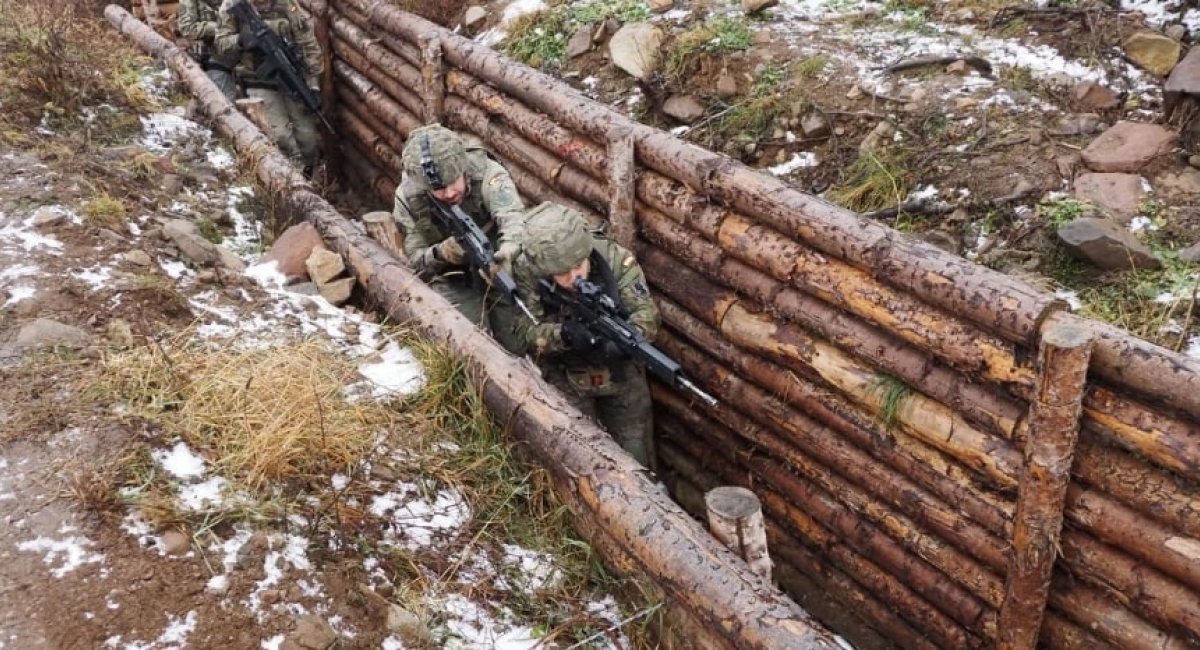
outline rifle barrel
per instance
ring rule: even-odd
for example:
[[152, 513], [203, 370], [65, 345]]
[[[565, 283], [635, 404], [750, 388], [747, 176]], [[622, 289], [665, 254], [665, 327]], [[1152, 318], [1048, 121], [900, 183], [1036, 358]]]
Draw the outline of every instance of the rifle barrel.
[[688, 379], [681, 375], [676, 378], [682, 388], [686, 389], [704, 402], [709, 406], [715, 408], [720, 404], [717, 399], [701, 389]]

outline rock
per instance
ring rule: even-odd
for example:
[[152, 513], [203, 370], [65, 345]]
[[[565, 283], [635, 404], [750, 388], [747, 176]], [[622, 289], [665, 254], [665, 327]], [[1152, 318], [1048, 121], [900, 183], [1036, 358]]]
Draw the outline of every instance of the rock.
[[970, 23], [974, 21], [976, 17], [975, 11], [971, 8], [968, 7], [955, 10], [950, 14], [953, 20], [960, 23]]
[[673, 95], [664, 102], [662, 109], [666, 115], [685, 124], [691, 124], [704, 116], [707, 107], [695, 97], [690, 95]]
[[860, 98], [865, 94], [859, 85], [854, 85], [847, 93], [845, 97], [848, 99], [856, 99]]
[[758, 12], [774, 6], [778, 4], [778, 0], [741, 0], [741, 6], [744, 12], [748, 14]]
[[1191, 155], [1188, 159], [1188, 163], [1191, 167], [1196, 168], [1200, 168], [1200, 153], [1195, 155]]
[[131, 264], [141, 267], [149, 267], [154, 264], [153, 260], [149, 254], [144, 251], [139, 249], [135, 249], [124, 254], [124, 259]]
[[1071, 92], [1071, 100], [1078, 109], [1087, 112], [1106, 110], [1116, 108], [1120, 103], [1120, 99], [1116, 93], [1104, 86], [1092, 81], [1085, 81], [1075, 85]]
[[477, 5], [471, 5], [465, 10], [462, 20], [462, 27], [469, 33], [474, 33], [482, 26], [488, 14], [486, 9]]
[[1069, 136], [1090, 134], [1100, 131], [1103, 125], [1100, 116], [1094, 113], [1083, 113], [1081, 114], [1069, 115], [1061, 117], [1051, 134]]
[[125, 236], [110, 229], [106, 228], [99, 228], [98, 233], [99, 237], [104, 240], [111, 243], [125, 243]]
[[307, 258], [305, 265], [308, 276], [312, 281], [319, 285], [327, 284], [342, 273], [345, 269], [344, 262], [340, 254], [324, 249], [317, 249]]
[[42, 228], [56, 225], [66, 220], [68, 216], [66, 209], [59, 205], [40, 206], [33, 212], [31, 222], [34, 227]]
[[1192, 47], [1182, 61], [1173, 69], [1164, 86], [1163, 108], [1166, 115], [1170, 116], [1174, 108], [1184, 94], [1200, 94], [1200, 48]]
[[286, 286], [285, 289], [289, 292], [301, 295], [315, 296], [320, 295], [320, 291], [317, 285], [311, 282], [303, 282], [301, 283], [297, 283]]
[[736, 81], [733, 76], [723, 72], [717, 79], [715, 90], [718, 97], [722, 99], [730, 99], [734, 97], [738, 94], [738, 90]]
[[281, 650], [326, 650], [332, 647], [338, 640], [338, 634], [323, 617], [315, 615], [306, 615], [297, 619], [294, 630], [287, 636], [281, 646]]
[[130, 324], [123, 319], [117, 318], [108, 322], [105, 332], [105, 338], [110, 345], [121, 348], [129, 348], [133, 346], [134, 342], [133, 336]]
[[197, 272], [196, 276], [196, 280], [199, 284], [206, 285], [213, 285], [219, 283], [219, 277], [216, 271], [212, 269], [204, 269]]
[[1165, 172], [1154, 178], [1152, 184], [1157, 193], [1170, 200], [1190, 201], [1200, 197], [1200, 170], [1188, 167], [1175, 172]]
[[1177, 252], [1179, 260], [1192, 264], [1200, 263], [1200, 241]]
[[1168, 37], [1181, 42], [1187, 37], [1188, 27], [1182, 24], [1176, 23], [1165, 27], [1164, 34]]
[[235, 566], [240, 570], [244, 570], [261, 565], [265, 558], [270, 546], [269, 538], [265, 533], [258, 531], [253, 534], [236, 552]]
[[800, 124], [800, 129], [805, 139], [815, 139], [828, 137], [830, 134], [830, 126], [824, 115], [820, 112], [816, 111], [812, 111], [802, 118]]
[[889, 121], [885, 120], [878, 123], [859, 145], [859, 149], [860, 153], [866, 153], [874, 151], [891, 138], [895, 131], [895, 127]]
[[318, 286], [320, 295], [333, 305], [340, 306], [349, 300], [356, 284], [356, 278], [346, 278], [319, 285]]
[[163, 227], [163, 235], [177, 247], [181, 256], [185, 258], [197, 266], [206, 266], [216, 264], [221, 260], [216, 245], [202, 237], [195, 223], [180, 219], [174, 219], [168, 221]]
[[14, 342], [15, 350], [21, 350], [61, 346], [71, 348], [82, 348], [92, 343], [91, 335], [79, 328], [48, 319], [39, 318], [23, 325], [19, 331]]
[[1169, 74], [1178, 62], [1181, 51], [1181, 46], [1180, 42], [1165, 35], [1150, 31], [1142, 31], [1133, 34], [1126, 39], [1123, 45], [1125, 53], [1135, 64], [1154, 75], [1165, 76]]
[[164, 195], [168, 197], [174, 197], [180, 193], [184, 186], [181, 177], [177, 174], [165, 174], [160, 181], [160, 188]]
[[186, 554], [191, 548], [191, 537], [182, 532], [172, 529], [163, 533], [162, 538], [165, 553], [170, 556], [181, 556]]
[[1075, 220], [1059, 229], [1057, 235], [1067, 248], [1075, 254], [1100, 268], [1110, 270], [1135, 268], [1148, 269], [1156, 269], [1161, 267], [1161, 263], [1152, 252], [1124, 227], [1108, 219], [1088, 217]]
[[1074, 194], [1077, 199], [1092, 204], [1102, 212], [1111, 216], [1123, 224], [1128, 224], [1139, 211], [1139, 205], [1144, 196], [1140, 177], [1134, 174], [1114, 173], [1086, 173], [1078, 176], [1074, 182]]
[[589, 25], [585, 25], [578, 28], [567, 44], [566, 55], [569, 60], [586, 53], [591, 49], [593, 40], [592, 41], [593, 28]]
[[967, 75], [970, 68], [966, 61], [959, 59], [949, 64], [946, 68], [946, 72], [952, 74], [963, 76]]
[[311, 224], [306, 222], [288, 228], [274, 243], [260, 263], [277, 262], [278, 271], [286, 277], [289, 282], [301, 281], [307, 277], [305, 262], [316, 248], [324, 248], [321, 236]]
[[919, 238], [944, 251], [960, 256], [962, 249], [962, 239], [953, 234], [942, 230], [932, 230], [921, 234]]
[[389, 632], [398, 634], [406, 641], [418, 646], [423, 646], [431, 637], [430, 631], [418, 616], [399, 604], [389, 603], [387, 610], [387, 628]]
[[657, 70], [660, 60], [660, 49], [663, 37], [662, 32], [656, 27], [648, 23], [631, 23], [621, 27], [613, 36], [608, 43], [610, 60], [616, 66], [637, 79], [644, 79]]
[[1078, 153], [1068, 153], [1056, 157], [1056, 164], [1058, 171], [1063, 178], [1070, 179], [1074, 177], [1076, 169], [1080, 166], [1081, 158]]
[[664, 13], [674, 7], [674, 0], [649, 0], [649, 8], [651, 12], [657, 14]]
[[215, 246], [218, 256], [218, 262], [221, 267], [239, 274], [246, 269], [246, 263], [240, 259], [237, 255], [223, 246]]
[[1156, 157], [1168, 153], [1174, 147], [1177, 137], [1175, 133], [1159, 125], [1121, 121], [1098, 136], [1082, 152], [1083, 162], [1092, 170], [1104, 172], [1136, 172]]

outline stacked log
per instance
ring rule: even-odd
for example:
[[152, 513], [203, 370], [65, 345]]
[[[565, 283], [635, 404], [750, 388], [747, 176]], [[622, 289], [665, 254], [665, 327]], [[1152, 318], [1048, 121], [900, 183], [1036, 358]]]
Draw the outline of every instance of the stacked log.
[[[335, 81], [346, 104], [346, 134], [372, 187], [398, 180], [397, 158], [405, 134], [429, 114], [428, 101], [450, 126], [479, 137], [505, 163], [527, 199], [560, 201], [600, 220], [633, 201], [634, 234], [618, 219], [611, 225], [623, 242], [632, 237], [670, 326], [659, 341], [727, 405], [694, 423], [663, 390], [654, 392], [663, 414], [664, 462], [681, 486], [706, 487], [708, 472], [756, 489], [797, 570], [852, 602], [862, 602], [872, 623], [909, 646], [970, 647], [995, 641], [1013, 535], [1013, 518], [1040, 378], [1033, 360], [1044, 329], [1064, 324], [1088, 328], [1097, 338], [1082, 403], [1080, 434], [1063, 508], [1062, 558], [1054, 569], [1040, 641], [1052, 647], [1166, 647], [1200, 640], [1200, 507], [1200, 365], [1110, 328], [1066, 314], [1054, 297], [926, 246], [711, 154], [632, 121], [558, 83], [409, 14], [373, 0], [331, 2]], [[614, 185], [613, 142], [631, 142], [639, 165], [631, 195]], [[436, 36], [444, 89], [431, 93], [421, 54]], [[736, 470], [699, 462], [713, 452], [740, 460]], [[710, 432], [693, 440], [673, 435], [671, 430]]]

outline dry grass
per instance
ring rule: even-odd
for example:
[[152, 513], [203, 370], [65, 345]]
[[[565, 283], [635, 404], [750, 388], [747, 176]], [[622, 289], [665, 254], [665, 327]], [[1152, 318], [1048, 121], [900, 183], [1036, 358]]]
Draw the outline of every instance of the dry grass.
[[398, 415], [384, 404], [349, 402], [343, 394], [343, 387], [355, 378], [355, 367], [325, 344], [317, 341], [303, 341], [263, 350], [203, 349], [180, 343], [135, 350], [108, 358], [101, 393], [128, 403], [136, 415], [156, 421], [166, 431], [177, 435], [212, 461], [220, 473], [254, 489], [265, 488], [269, 483], [308, 478], [355, 467], [371, 448], [377, 435], [396, 423]]

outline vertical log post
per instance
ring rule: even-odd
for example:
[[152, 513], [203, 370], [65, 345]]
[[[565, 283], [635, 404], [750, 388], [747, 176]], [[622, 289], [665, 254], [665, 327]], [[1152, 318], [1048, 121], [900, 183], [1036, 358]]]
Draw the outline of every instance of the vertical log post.
[[445, 71], [441, 41], [435, 32], [429, 32], [422, 35], [420, 39], [422, 62], [421, 70], [423, 83], [421, 93], [425, 111], [423, 118], [426, 124], [442, 122], [444, 116], [445, 92]]
[[[322, 114], [332, 121], [337, 113], [336, 106], [336, 97], [333, 78], [333, 50], [331, 26], [332, 9], [328, 0], [314, 0], [308, 7], [314, 22], [315, 34], [322, 53], [323, 66], [319, 81]], [[327, 169], [341, 169], [339, 137], [325, 128], [320, 128], [321, 138], [321, 152]]]
[[745, 560], [753, 571], [767, 580], [771, 580], [772, 562], [768, 554], [766, 533], [761, 504], [757, 496], [751, 490], [737, 486], [721, 486], [706, 492], [705, 499], [709, 527], [714, 536], [727, 547]]
[[633, 129], [627, 127], [616, 127], [608, 133], [608, 174], [609, 194], [608, 215], [611, 235], [616, 242], [627, 249], [635, 250], [636, 228], [634, 217], [635, 197], [634, 170], [635, 166]]
[[395, 257], [401, 260], [407, 259], [403, 252], [403, 240], [392, 214], [386, 211], [374, 211], [363, 215], [362, 220], [368, 235]]
[[1039, 354], [1040, 373], [1037, 397], [1031, 404], [1029, 433], [1020, 481], [1013, 536], [1013, 551], [1009, 562], [1005, 597], [1000, 612], [997, 645], [1001, 650], [1032, 650], [1036, 644], [1047, 600], [1062, 524], [1064, 504], [1077, 439], [1082, 400], [1095, 334], [1089, 329], [1075, 325], [1052, 325], [1043, 332]]

